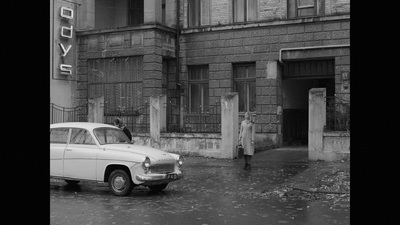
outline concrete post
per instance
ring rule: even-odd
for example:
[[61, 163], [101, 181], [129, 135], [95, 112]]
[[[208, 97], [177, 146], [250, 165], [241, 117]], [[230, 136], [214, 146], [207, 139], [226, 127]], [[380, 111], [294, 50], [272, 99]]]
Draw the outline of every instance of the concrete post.
[[309, 92], [309, 127], [308, 142], [309, 156], [309, 160], [314, 160], [321, 159], [322, 155], [323, 147], [323, 130], [326, 123], [326, 105], [325, 101], [326, 93], [326, 88], [312, 88]]
[[185, 94], [181, 93], [180, 98], [180, 120], [179, 125], [180, 123], [180, 130], [184, 130], [184, 115], [185, 111], [184, 104], [184, 95]]
[[[283, 113], [283, 102], [282, 79], [282, 72], [281, 65], [275, 60], [267, 61], [266, 66], [266, 78], [268, 82], [268, 89], [272, 89], [268, 95], [270, 96], [271, 100], [268, 104], [273, 107], [277, 106], [276, 107], [276, 112], [268, 112], [268, 114], [272, 114], [272, 116], [276, 116], [276, 121], [273, 122], [276, 124], [276, 130], [270, 130], [266, 132], [271, 133], [267, 135], [273, 140], [274, 144], [278, 146], [282, 146], [283, 142], [282, 133], [283, 119], [282, 121]], [[276, 134], [270, 134], [274, 132]]]
[[238, 141], [238, 134], [239, 130], [238, 125], [238, 102], [239, 100], [238, 93], [228, 93], [221, 96], [221, 136], [222, 140], [221, 153], [221, 158], [225, 158], [232, 159], [237, 157], [236, 148]]
[[164, 95], [159, 96], [160, 100], [160, 132], [166, 132], [167, 126], [167, 97], [164, 93]]
[[88, 122], [103, 123], [104, 113], [104, 96], [99, 97], [93, 99], [89, 99], [88, 116]]
[[166, 109], [164, 108], [164, 104], [166, 104], [166, 95], [162, 95], [158, 96], [151, 96], [150, 99], [150, 146], [156, 148], [160, 149], [161, 147], [161, 141], [160, 136], [161, 130], [166, 129]]

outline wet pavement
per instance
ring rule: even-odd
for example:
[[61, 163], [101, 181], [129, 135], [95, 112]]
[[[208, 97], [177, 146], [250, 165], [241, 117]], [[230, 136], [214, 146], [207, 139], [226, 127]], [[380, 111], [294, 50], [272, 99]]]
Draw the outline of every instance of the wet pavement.
[[258, 198], [262, 192], [282, 184], [300, 175], [309, 168], [306, 149], [299, 148], [297, 149], [278, 149], [265, 151], [257, 153], [253, 156], [251, 172], [242, 170], [243, 164], [243, 159], [235, 159], [231, 160], [196, 157], [186, 157], [184, 167], [185, 177], [181, 180], [170, 183], [166, 189], [159, 193], [151, 192], [147, 187], [136, 187], [129, 196], [121, 197], [114, 196], [110, 193], [106, 184], [97, 184], [82, 182], [75, 186], [67, 185], [64, 181], [50, 180], [50, 218], [51, 224], [194, 224], [288, 224], [350, 224], [350, 208], [334, 208], [329, 202], [292, 199], [285, 200]]

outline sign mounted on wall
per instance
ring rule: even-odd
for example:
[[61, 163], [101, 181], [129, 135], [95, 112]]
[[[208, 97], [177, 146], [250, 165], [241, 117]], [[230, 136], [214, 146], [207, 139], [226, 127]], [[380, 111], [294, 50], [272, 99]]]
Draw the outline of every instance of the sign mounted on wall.
[[60, 73], [64, 75], [72, 75], [72, 66], [73, 56], [68, 57], [71, 55], [73, 54], [68, 54], [72, 48], [72, 44], [71, 44], [73, 36], [73, 25], [71, 25], [71, 21], [73, 20], [74, 16], [74, 10], [70, 8], [63, 6], [60, 9], [61, 24], [59, 25], [61, 26], [60, 33], [60, 44], [59, 42], [61, 57], [59, 67]]

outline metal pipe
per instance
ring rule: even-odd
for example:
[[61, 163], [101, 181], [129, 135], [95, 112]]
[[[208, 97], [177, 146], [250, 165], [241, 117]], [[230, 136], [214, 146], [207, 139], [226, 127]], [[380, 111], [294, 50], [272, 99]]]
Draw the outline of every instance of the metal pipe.
[[176, 5], [176, 44], [175, 48], [176, 54], [176, 72], [175, 76], [176, 90], [180, 90], [181, 86], [180, 88], [179, 71], [180, 71], [179, 66], [180, 68], [179, 62], [180, 40], [180, 1], [182, 0], [177, 0]]
[[350, 44], [346, 44], [342, 45], [333, 45], [319, 46], [303, 47], [286, 48], [283, 48], [279, 50], [279, 62], [282, 63], [282, 51], [295, 50], [303, 50], [316, 49], [333, 48], [350, 47]]

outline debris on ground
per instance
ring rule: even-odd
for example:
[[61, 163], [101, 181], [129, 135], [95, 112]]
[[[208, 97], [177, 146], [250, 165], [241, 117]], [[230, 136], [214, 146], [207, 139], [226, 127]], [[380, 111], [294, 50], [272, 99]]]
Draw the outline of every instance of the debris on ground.
[[286, 201], [290, 199], [295, 199], [311, 201], [323, 201], [331, 203], [332, 206], [345, 207], [345, 208], [350, 207], [350, 173], [348, 165], [343, 168], [343, 161], [335, 162], [324, 162], [318, 161], [311, 164], [310, 168], [301, 175], [303, 176], [294, 177], [286, 182], [264, 191], [260, 193], [242, 193], [248, 197], [271, 199], [276, 199], [282, 201]]

